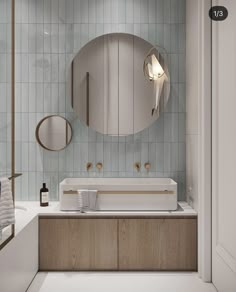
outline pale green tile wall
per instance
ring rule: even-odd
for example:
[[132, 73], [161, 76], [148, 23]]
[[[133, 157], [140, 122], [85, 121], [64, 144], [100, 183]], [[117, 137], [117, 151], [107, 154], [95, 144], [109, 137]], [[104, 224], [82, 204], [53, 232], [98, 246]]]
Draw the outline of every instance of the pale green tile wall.
[[[185, 1], [179, 0], [43, 0], [16, 0], [16, 170], [23, 173], [22, 177], [17, 180], [16, 187], [17, 199], [28, 200], [34, 200], [38, 198], [39, 190], [43, 181], [48, 183], [52, 199], [58, 199], [58, 184], [64, 177], [95, 177], [99, 176], [110, 177], [173, 177], [179, 184], [179, 199], [185, 199], [185, 69]], [[134, 34], [143, 38], [154, 44], [165, 47], [170, 55], [171, 95], [167, 108], [154, 125], [138, 134], [119, 138], [103, 136], [84, 126], [75, 115], [70, 105], [70, 97], [67, 93], [66, 86], [67, 74], [70, 62], [81, 47], [96, 36], [113, 32], [125, 32]], [[58, 153], [45, 151], [35, 142], [35, 128], [39, 120], [49, 114], [59, 114], [66, 117], [71, 121], [74, 133], [73, 140], [69, 147]], [[87, 174], [86, 164], [90, 160], [93, 164], [103, 161], [104, 167], [100, 173], [94, 169]], [[133, 165], [135, 161], [142, 162], [142, 170], [139, 174], [134, 170]], [[152, 166], [150, 172], [146, 173], [143, 164], [149, 160]]]

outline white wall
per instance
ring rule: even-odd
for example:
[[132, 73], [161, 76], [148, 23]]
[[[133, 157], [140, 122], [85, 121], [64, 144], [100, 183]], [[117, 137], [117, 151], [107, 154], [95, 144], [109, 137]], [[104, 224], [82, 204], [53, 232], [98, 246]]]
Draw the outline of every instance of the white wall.
[[211, 281], [211, 21], [208, 15], [208, 12], [211, 6], [211, 0], [187, 0], [186, 5], [186, 113], [186, 150], [187, 154], [186, 163], [186, 179], [187, 199], [189, 203], [194, 209], [198, 211], [198, 268], [200, 277], [205, 281]]

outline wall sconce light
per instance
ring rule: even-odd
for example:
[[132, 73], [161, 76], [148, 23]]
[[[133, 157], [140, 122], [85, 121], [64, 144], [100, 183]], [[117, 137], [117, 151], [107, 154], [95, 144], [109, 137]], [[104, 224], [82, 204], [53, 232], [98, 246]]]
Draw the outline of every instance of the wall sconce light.
[[[169, 80], [168, 75], [168, 70], [166, 65], [165, 67], [165, 61], [160, 54], [156, 48], [160, 46], [154, 46], [156, 47], [152, 47], [145, 58], [143, 68], [144, 74], [146, 78], [150, 81], [154, 82], [155, 99], [154, 106], [152, 110], [152, 114], [153, 116], [156, 112], [159, 116], [160, 108], [160, 99], [162, 94], [164, 82]], [[166, 51], [162, 48], [165, 52], [166, 54]]]

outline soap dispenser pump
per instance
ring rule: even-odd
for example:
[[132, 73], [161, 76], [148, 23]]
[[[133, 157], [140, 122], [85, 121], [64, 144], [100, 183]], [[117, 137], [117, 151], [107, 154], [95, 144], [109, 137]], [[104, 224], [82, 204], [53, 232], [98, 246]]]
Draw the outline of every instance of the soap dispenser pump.
[[40, 190], [40, 205], [41, 207], [45, 207], [49, 205], [49, 191], [47, 187], [46, 188], [46, 183], [43, 183], [43, 187]]

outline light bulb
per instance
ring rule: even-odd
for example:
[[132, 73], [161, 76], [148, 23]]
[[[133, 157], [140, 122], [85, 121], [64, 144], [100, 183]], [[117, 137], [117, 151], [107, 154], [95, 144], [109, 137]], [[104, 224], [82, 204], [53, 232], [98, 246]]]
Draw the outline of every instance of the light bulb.
[[153, 55], [152, 53], [151, 58], [152, 66], [152, 70], [150, 71], [149, 69], [149, 73], [151, 72], [150, 78], [153, 80], [156, 80], [161, 77], [164, 73], [164, 71], [161, 65], [157, 59], [154, 53]]

